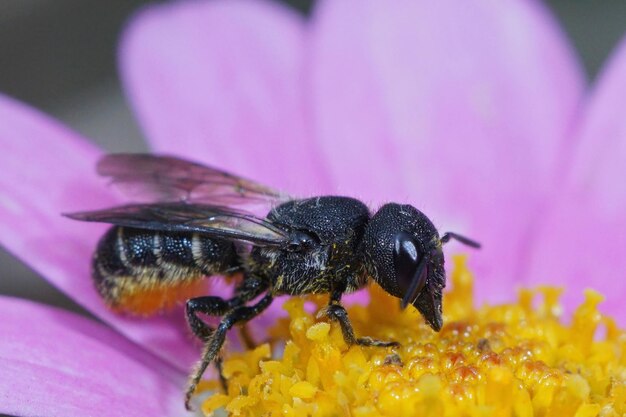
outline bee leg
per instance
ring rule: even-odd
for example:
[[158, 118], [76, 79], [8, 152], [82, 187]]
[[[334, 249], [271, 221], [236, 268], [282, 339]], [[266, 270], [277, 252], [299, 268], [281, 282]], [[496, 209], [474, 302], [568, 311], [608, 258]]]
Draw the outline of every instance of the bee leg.
[[197, 313], [200, 313], [215, 316], [222, 316], [237, 305], [230, 300], [224, 300], [223, 298], [212, 296], [204, 296], [190, 299], [186, 302], [186, 317], [190, 328], [195, 335], [200, 339], [205, 342], [210, 338], [214, 330], [198, 317]]
[[398, 347], [400, 343], [393, 341], [382, 341], [368, 337], [356, 338], [346, 310], [339, 302], [343, 291], [333, 291], [329, 305], [318, 313], [318, 317], [321, 315], [326, 315], [332, 320], [337, 321], [340, 325], [345, 342], [349, 345], [355, 344], [363, 346], [390, 347]]
[[[204, 296], [190, 299], [186, 303], [186, 315], [188, 324], [193, 333], [201, 340], [206, 343], [210, 338], [214, 331], [214, 329], [208, 325], [196, 315], [199, 313], [215, 316], [221, 316], [225, 314], [236, 306], [241, 304], [238, 299], [226, 300], [222, 298], [214, 296]], [[215, 364], [223, 391], [227, 392], [228, 388], [226, 379], [223, 377], [222, 368], [222, 357], [216, 357]]]
[[234, 293], [234, 298], [240, 299], [243, 303], [252, 300], [258, 296], [268, 288], [268, 283], [265, 281], [256, 277], [246, 276], [246, 278], [235, 288]]
[[228, 391], [228, 385], [226, 379], [223, 375], [223, 357], [218, 355], [215, 360], [215, 366], [219, 376], [220, 382], [220, 384], [224, 392], [227, 393]]
[[258, 302], [251, 306], [239, 306], [226, 313], [219, 324], [206, 343], [202, 355], [201, 360], [192, 375], [185, 396], [185, 407], [190, 410], [189, 402], [202, 376], [211, 362], [215, 361], [221, 348], [224, 343], [227, 331], [232, 328], [235, 324], [244, 323], [250, 320], [258, 315], [270, 305], [273, 299], [272, 294], [267, 294]]
[[[234, 297], [228, 300], [215, 296], [204, 296], [191, 299], [186, 302], [186, 315], [188, 324], [192, 331], [197, 337], [206, 342], [210, 337], [214, 330], [198, 317], [198, 313], [205, 314], [212, 316], [223, 316], [229, 311], [253, 299], [267, 289], [267, 284], [262, 280], [255, 278], [246, 278], [235, 290]], [[243, 335], [244, 343], [249, 347], [254, 345], [248, 335]]]
[[257, 345], [251, 335], [248, 327], [246, 323], [243, 324], [239, 326], [238, 325], [239, 333], [239, 334], [241, 341], [246, 348], [246, 349], [250, 350], [256, 347]]
[[[242, 281], [240, 285], [235, 288], [235, 297], [238, 298], [244, 302], [246, 302], [255, 298], [260, 294], [267, 289], [267, 283], [259, 278], [247, 276], [245, 280]], [[257, 346], [250, 333], [246, 323], [241, 324], [243, 325], [238, 326], [239, 330], [239, 335], [242, 342], [247, 349], [252, 349]]]

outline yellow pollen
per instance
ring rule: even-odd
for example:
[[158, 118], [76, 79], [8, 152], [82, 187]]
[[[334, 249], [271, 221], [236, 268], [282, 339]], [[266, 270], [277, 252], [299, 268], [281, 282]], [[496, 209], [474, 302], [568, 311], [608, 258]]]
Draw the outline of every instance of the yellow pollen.
[[[202, 410], [208, 417], [220, 408], [235, 416], [337, 416], [370, 417], [378, 416], [411, 417], [467, 416], [472, 417], [502, 416], [533, 417], [617, 417], [626, 415], [626, 333], [610, 318], [602, 315], [596, 308], [604, 297], [591, 290], [585, 291], [585, 300], [568, 320], [563, 320], [559, 302], [560, 290], [549, 287], [522, 290], [516, 303], [475, 308], [472, 301], [473, 277], [466, 267], [464, 257], [457, 257], [451, 279], [453, 288], [444, 296], [444, 328], [438, 333], [432, 331], [415, 309], [399, 310], [399, 301], [373, 285], [370, 290], [371, 302], [366, 306], [350, 306], [348, 311], [357, 335], [401, 342], [400, 348], [346, 346], [338, 325], [305, 311], [304, 304], [307, 300], [321, 308], [328, 302], [326, 297], [291, 298], [284, 305], [289, 317], [278, 321], [270, 332], [271, 343], [280, 354], [272, 357], [269, 343], [241, 353], [228, 352], [224, 365], [224, 374], [229, 384], [228, 393], [214, 393], [202, 404]], [[205, 382], [201, 388], [219, 391], [217, 382]]]

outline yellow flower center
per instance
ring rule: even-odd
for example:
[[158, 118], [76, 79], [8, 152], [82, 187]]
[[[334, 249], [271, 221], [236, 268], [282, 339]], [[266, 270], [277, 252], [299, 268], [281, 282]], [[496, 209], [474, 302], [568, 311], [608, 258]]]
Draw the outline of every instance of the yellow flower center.
[[[345, 344], [338, 325], [316, 317], [305, 309], [305, 298], [292, 298], [284, 304], [290, 318], [278, 321], [270, 333], [273, 346], [283, 345], [282, 354], [272, 359], [270, 344], [263, 344], [253, 350], [229, 354], [224, 363], [224, 374], [229, 384], [228, 393], [211, 395], [202, 405], [203, 412], [208, 416], [221, 407], [232, 415], [255, 416], [351, 416], [356, 417], [395, 416], [544, 416], [609, 417], [626, 415], [626, 333], [618, 328], [613, 320], [600, 314], [596, 308], [603, 296], [593, 291], [585, 291], [586, 299], [565, 325], [560, 319], [559, 289], [547, 287], [521, 291], [518, 303], [474, 308], [472, 299], [473, 279], [462, 257], [457, 257], [451, 279], [453, 288], [444, 297], [445, 327], [438, 333], [433, 332], [414, 309], [400, 311], [398, 301], [373, 285], [370, 290], [371, 300], [368, 306], [353, 306], [347, 309], [357, 335], [401, 342], [400, 348], [384, 348], [349, 346]], [[322, 297], [306, 298], [321, 308], [328, 301]], [[204, 383], [203, 389], [216, 389], [217, 383]], [[601, 338], [595, 333], [600, 324], [605, 328]]]

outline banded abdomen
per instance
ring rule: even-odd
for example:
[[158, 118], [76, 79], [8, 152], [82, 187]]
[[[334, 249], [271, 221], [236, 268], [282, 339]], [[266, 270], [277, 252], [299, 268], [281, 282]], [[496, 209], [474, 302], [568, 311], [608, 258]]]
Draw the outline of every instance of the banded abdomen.
[[213, 275], [230, 275], [239, 271], [241, 267], [236, 248], [232, 242], [208, 238], [196, 233], [172, 233], [115, 226], [111, 228], [100, 240], [93, 261], [93, 279], [100, 294], [111, 308], [137, 314], [150, 314], [197, 295], [201, 287], [202, 277]]

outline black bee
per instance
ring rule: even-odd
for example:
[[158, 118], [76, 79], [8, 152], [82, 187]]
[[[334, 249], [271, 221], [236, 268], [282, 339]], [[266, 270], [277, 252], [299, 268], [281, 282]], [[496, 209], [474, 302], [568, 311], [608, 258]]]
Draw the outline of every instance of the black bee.
[[[153, 203], [131, 204], [102, 210], [68, 214], [71, 219], [114, 224], [100, 241], [93, 259], [93, 279], [100, 294], [111, 308], [136, 313], [149, 313], [186, 298], [186, 315], [191, 331], [206, 344], [199, 365], [192, 376], [185, 398], [186, 407], [201, 377], [209, 364], [219, 360], [219, 353], [229, 329], [252, 319], [266, 309], [276, 296], [328, 293], [331, 301], [322, 313], [339, 323], [346, 343], [368, 346], [397, 346], [396, 342], [356, 337], [341, 300], [343, 294], [363, 288], [371, 278], [390, 294], [400, 299], [402, 309], [411, 304], [420, 311], [429, 325], [437, 332], [442, 328], [442, 290], [445, 286], [444, 257], [441, 246], [452, 238], [477, 249], [480, 244], [454, 233], [440, 235], [430, 220], [421, 212], [410, 205], [393, 203], [385, 204], [373, 215], [364, 203], [354, 198], [335, 196], [324, 196], [302, 199], [291, 199], [267, 187], [216, 169], [173, 157], [138, 154], [105, 155], [98, 163], [98, 173], [138, 195], [147, 194]], [[242, 275], [230, 300], [214, 296], [201, 296], [188, 299], [199, 282], [208, 275]], [[264, 202], [273, 206], [265, 218], [260, 218], [241, 208]], [[204, 314], [223, 317], [216, 329], [209, 327], [197, 314]]]

